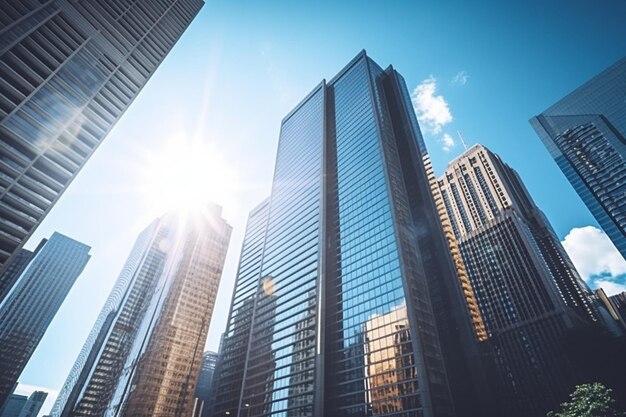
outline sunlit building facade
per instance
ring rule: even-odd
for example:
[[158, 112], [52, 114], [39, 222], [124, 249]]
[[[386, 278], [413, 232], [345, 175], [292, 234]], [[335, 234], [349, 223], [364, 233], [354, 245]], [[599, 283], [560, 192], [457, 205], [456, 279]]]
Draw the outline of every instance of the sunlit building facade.
[[626, 82], [626, 58], [623, 58], [575, 90], [539, 115], [529, 121], [558, 165], [593, 215], [625, 259], [626, 257], [626, 107], [624, 103], [626, 99], [626, 91], [623, 87]]
[[542, 416], [568, 394], [572, 376], [571, 367], [563, 357], [561, 337], [577, 323], [587, 322], [591, 323], [601, 320], [592, 292], [582, 280], [544, 215], [534, 203], [516, 172], [507, 165], [497, 156], [481, 145], [475, 145], [451, 162], [443, 176], [438, 179], [439, 192], [453, 231], [479, 307], [486, 334], [483, 340], [489, 348], [489, 363], [495, 366], [495, 375], [491, 380], [504, 416]]
[[17, 253], [140, 91], [201, 8], [203, 0], [129, 1], [71, 0], [20, 0], [0, 2], [0, 138], [0, 271]]
[[391, 67], [384, 71], [362, 51], [332, 81], [323, 81], [283, 119], [271, 197], [250, 215], [232, 307], [217, 366], [214, 416], [257, 416], [484, 416], [477, 407], [463, 407], [475, 399], [476, 385], [464, 355], [473, 351], [477, 338], [441, 225], [422, 158], [422, 139], [403, 78]]
[[232, 228], [221, 217], [221, 208], [210, 204], [204, 209], [183, 214], [171, 212], [156, 220], [140, 236], [96, 325], [92, 334], [78, 360], [64, 387], [63, 402], [56, 403], [53, 415], [70, 416], [170, 416], [189, 415], [193, 412], [195, 387], [200, 369], [205, 342]]
[[16, 382], [76, 280], [88, 262], [90, 247], [82, 243], [55, 232], [49, 239], [42, 242], [36, 254], [27, 265], [0, 306], [0, 407], [11, 393]]

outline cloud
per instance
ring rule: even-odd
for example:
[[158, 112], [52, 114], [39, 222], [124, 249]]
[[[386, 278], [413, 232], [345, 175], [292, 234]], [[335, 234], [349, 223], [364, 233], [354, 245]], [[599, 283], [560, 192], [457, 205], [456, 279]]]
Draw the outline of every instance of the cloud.
[[453, 77], [451, 81], [453, 85], [455, 85], [462, 86], [466, 84], [469, 78], [469, 76], [467, 72], [463, 70], [459, 72]]
[[431, 76], [416, 86], [411, 96], [414, 108], [416, 112], [419, 121], [433, 136], [441, 133], [443, 126], [449, 123], [453, 120], [448, 104], [442, 95], [436, 95], [436, 79]]
[[626, 291], [626, 283], [619, 283], [612, 281], [599, 279], [594, 282], [595, 287], [601, 287], [605, 292], [609, 296], [610, 296]]
[[588, 282], [592, 281], [594, 277], [605, 280], [609, 277], [616, 277], [626, 274], [626, 262], [605, 233], [601, 230], [592, 226], [573, 228], [565, 238], [562, 243], [582, 277]]
[[444, 133], [440, 140], [438, 141], [442, 144], [442, 148], [445, 152], [449, 152], [456, 144], [454, 140], [448, 133]]

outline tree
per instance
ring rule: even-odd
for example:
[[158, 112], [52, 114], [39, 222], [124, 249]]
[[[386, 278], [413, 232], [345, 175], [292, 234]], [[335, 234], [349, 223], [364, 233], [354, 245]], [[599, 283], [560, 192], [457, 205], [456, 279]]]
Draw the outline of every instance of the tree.
[[602, 383], [597, 383], [578, 385], [575, 390], [570, 396], [571, 400], [561, 404], [561, 411], [557, 412], [549, 412], [547, 417], [625, 417], [626, 414], [615, 409], [615, 401], [612, 396], [612, 390], [606, 387]]

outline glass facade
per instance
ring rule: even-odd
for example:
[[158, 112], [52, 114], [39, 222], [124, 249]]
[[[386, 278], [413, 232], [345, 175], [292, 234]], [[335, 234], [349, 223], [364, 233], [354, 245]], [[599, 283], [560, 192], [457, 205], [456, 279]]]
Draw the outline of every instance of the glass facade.
[[141, 1], [119, 0], [110, 1], [84, 0], [80, 1], [56, 0], [42, 1], [2, 1], [0, 8], [0, 142], [0, 271], [14, 257], [85, 163], [143, 87], [202, 6], [202, 0], [181, 0]]
[[93, 344], [88, 341], [64, 387], [64, 400], [55, 405], [55, 412], [63, 416], [161, 416], [190, 415], [193, 411], [195, 387], [202, 359], [202, 349], [205, 343], [216, 294], [232, 228], [221, 217], [221, 208], [210, 204], [206, 209], [184, 215], [169, 213], [153, 223], [140, 236], [91, 335], [97, 335]]
[[240, 404], [243, 383], [244, 371], [250, 339], [253, 312], [256, 298], [268, 216], [269, 200], [265, 200], [250, 213], [247, 224], [239, 261], [239, 265], [226, 332], [223, 337], [216, 366], [214, 388], [207, 412], [215, 416], [234, 415]]
[[195, 390], [195, 399], [193, 415], [195, 417], [209, 417], [209, 412], [211, 396], [211, 392], [217, 359], [217, 353], [210, 351], [204, 352], [199, 374]]
[[626, 81], [626, 57], [616, 63], [531, 120], [531, 124], [556, 162], [588, 208], [622, 255], [626, 258], [626, 108], [624, 104], [626, 93], [622, 87]]
[[68, 293], [90, 258], [88, 246], [55, 232], [49, 240], [42, 242], [35, 255], [23, 271], [12, 289], [0, 304], [0, 405], [3, 404], [12, 391], [13, 387]]
[[[475, 408], [455, 413], [457, 387], [471, 384], [468, 371], [458, 366], [466, 357], [451, 358], [465, 336], [476, 342], [460, 285], [437, 214], [421, 153], [425, 150], [403, 80], [391, 67], [384, 71], [362, 51], [330, 82], [323, 81], [283, 120], [271, 198], [250, 214], [226, 335], [223, 339], [217, 366], [214, 416], [424, 416], [481, 415]], [[451, 375], [468, 377], [465, 383], [448, 384]], [[441, 339], [439, 327], [454, 322]], [[455, 286], [455, 296], [445, 294], [449, 286]]]
[[134, 281], [138, 279], [138, 271], [142, 262], [150, 263], [156, 272], [158, 262], [154, 258], [154, 254], [146, 254], [153, 239], [158, 225], [158, 221], [154, 221], [139, 235], [106, 302], [99, 315], [94, 326], [91, 331], [60, 392], [57, 397], [50, 413], [50, 417], [68, 416], [69, 408], [64, 412], [66, 403], [73, 404], [77, 398], [90, 373], [96, 359], [104, 343], [104, 339], [111, 329], [112, 322], [116, 311], [120, 308], [121, 304]]

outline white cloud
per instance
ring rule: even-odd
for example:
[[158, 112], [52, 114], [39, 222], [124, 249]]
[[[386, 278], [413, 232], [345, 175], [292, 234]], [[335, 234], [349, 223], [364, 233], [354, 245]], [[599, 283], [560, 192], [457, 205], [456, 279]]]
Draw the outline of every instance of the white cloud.
[[15, 394], [24, 395], [28, 396], [35, 391], [43, 391], [48, 393], [46, 399], [39, 412], [38, 416], [42, 416], [47, 414], [50, 412], [59, 393], [59, 391], [44, 387], [19, 383], [15, 390]]
[[596, 288], [601, 287], [605, 292], [609, 296], [610, 296], [626, 291], [626, 284], [605, 280], [595, 280], [594, 284]]
[[441, 139], [439, 140], [442, 145], [442, 149], [446, 152], [448, 152], [455, 146], [455, 142], [453, 138], [447, 133], [444, 133]]
[[431, 134], [436, 135], [441, 133], [443, 126], [449, 123], [453, 120], [448, 104], [442, 95], [435, 95], [436, 91], [436, 79], [431, 76], [416, 86], [411, 96], [414, 108], [416, 112], [418, 119], [421, 123]]
[[469, 76], [467, 72], [463, 70], [458, 73], [453, 77], [451, 81], [453, 85], [457, 85], [462, 86], [466, 84], [469, 78]]
[[562, 243], [582, 277], [588, 282], [594, 277], [606, 278], [607, 274], [613, 277], [626, 274], [626, 262], [605, 233], [601, 230], [592, 226], [577, 228], [573, 228], [565, 238]]

